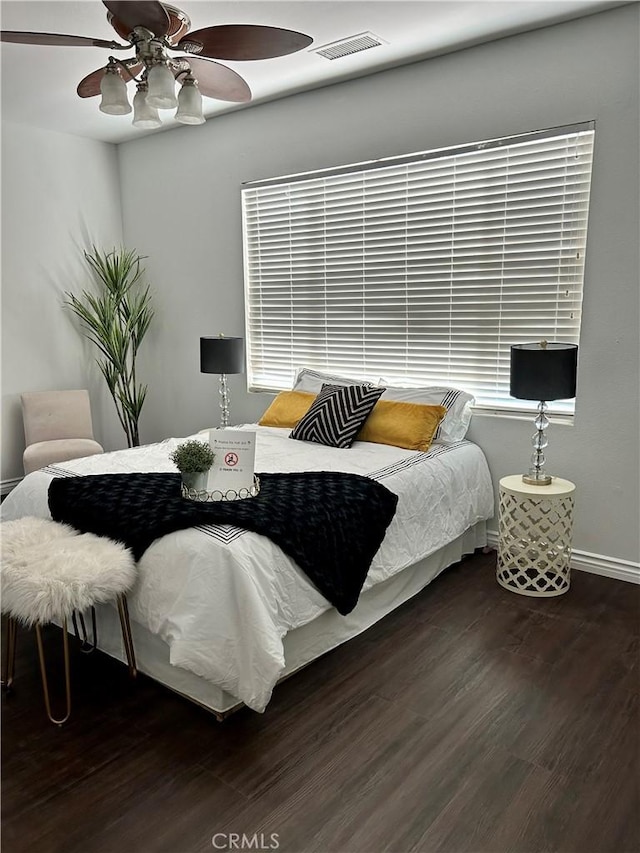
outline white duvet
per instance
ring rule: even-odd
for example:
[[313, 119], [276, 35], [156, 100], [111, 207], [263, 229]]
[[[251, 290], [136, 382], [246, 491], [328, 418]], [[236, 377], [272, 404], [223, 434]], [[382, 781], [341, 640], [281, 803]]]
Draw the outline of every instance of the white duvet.
[[[288, 631], [306, 624], [331, 607], [292, 560], [266, 537], [224, 524], [186, 529], [163, 537], [152, 544], [139, 561], [139, 578], [128, 600], [132, 618], [163, 638], [170, 648], [170, 662], [210, 680], [257, 711], [263, 711], [285, 664], [282, 639]], [[486, 459], [479, 447], [469, 442], [433, 446], [426, 454], [358, 441], [349, 449], [336, 449], [288, 439], [289, 430], [245, 425], [244, 429], [256, 430], [256, 472], [276, 472], [332, 470], [370, 475], [399, 496], [396, 513], [370, 569], [364, 588], [368, 589], [444, 546], [476, 523], [493, 516], [493, 492]], [[133, 472], [176, 471], [168, 456], [182, 439], [171, 438], [157, 444], [72, 461], [27, 475], [2, 504], [3, 521], [30, 515], [50, 518], [46, 490], [55, 475]]]

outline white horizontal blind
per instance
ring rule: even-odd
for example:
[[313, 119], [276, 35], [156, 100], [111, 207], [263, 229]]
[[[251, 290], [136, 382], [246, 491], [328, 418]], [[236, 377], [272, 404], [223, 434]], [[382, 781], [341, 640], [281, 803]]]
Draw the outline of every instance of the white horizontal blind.
[[[578, 344], [594, 130], [589, 124], [452, 149], [280, 181], [245, 186], [242, 192], [243, 207], [249, 387], [255, 390], [290, 389], [296, 367], [305, 366], [358, 376], [381, 377], [399, 384], [450, 384], [472, 392], [479, 406], [501, 409], [532, 407], [509, 396], [510, 344], [546, 339]], [[552, 405], [556, 411], [573, 412], [572, 401]]]

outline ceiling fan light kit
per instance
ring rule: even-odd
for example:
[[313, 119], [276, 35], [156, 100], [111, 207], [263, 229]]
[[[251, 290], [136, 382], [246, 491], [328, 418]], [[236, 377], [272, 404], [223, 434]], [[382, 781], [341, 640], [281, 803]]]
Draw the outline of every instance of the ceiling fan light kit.
[[100, 83], [100, 91], [102, 95], [102, 99], [99, 108], [102, 112], [111, 115], [124, 115], [130, 113], [132, 109], [127, 97], [126, 84], [120, 74], [116, 63], [109, 65]]
[[162, 123], [157, 110], [149, 105], [147, 99], [147, 88], [146, 83], [139, 83], [133, 101], [133, 106], [134, 116], [132, 122], [133, 126], [143, 129], [154, 129], [160, 127]]
[[149, 106], [159, 109], [172, 109], [177, 107], [177, 101], [175, 93], [175, 79], [168, 67], [164, 62], [157, 62], [148, 69], [147, 77], [148, 89], [146, 98]]
[[201, 124], [205, 122], [202, 105], [202, 96], [198, 89], [195, 79], [189, 74], [183, 82], [178, 98], [178, 107], [175, 117], [177, 121], [186, 124]]
[[[156, 0], [103, 0], [109, 23], [127, 44], [72, 35], [2, 31], [0, 37], [3, 42], [37, 45], [105, 47], [111, 50], [135, 50], [135, 57], [121, 60], [110, 55], [108, 65], [91, 73], [80, 82], [76, 91], [81, 99], [101, 95], [100, 110], [108, 115], [125, 115], [132, 111], [127, 95], [127, 82], [135, 81], [138, 89], [133, 99], [133, 125], [138, 128], [151, 129], [162, 126], [157, 110], [176, 109], [175, 119], [181, 123], [197, 125], [205, 122], [201, 96], [239, 103], [251, 101], [251, 92], [246, 82], [235, 71], [212, 60], [219, 58], [230, 60], [257, 60], [283, 56], [307, 48], [313, 40], [305, 34], [274, 27], [245, 24], [212, 26], [187, 34], [191, 26], [189, 18], [180, 10]], [[170, 51], [179, 52], [188, 56], [172, 56]], [[176, 81], [181, 87], [176, 99]]]

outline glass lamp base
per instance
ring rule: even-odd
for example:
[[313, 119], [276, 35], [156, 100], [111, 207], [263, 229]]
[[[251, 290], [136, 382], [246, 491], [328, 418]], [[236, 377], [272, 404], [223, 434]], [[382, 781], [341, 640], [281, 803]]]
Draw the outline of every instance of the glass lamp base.
[[549, 425], [549, 421], [545, 414], [548, 407], [545, 401], [540, 401], [538, 408], [538, 412], [534, 422], [536, 429], [536, 433], [532, 436], [533, 454], [531, 458], [531, 466], [527, 474], [523, 474], [522, 479], [525, 484], [536, 486], [546, 486], [551, 484], [552, 477], [544, 473], [545, 458], [544, 451], [548, 443], [545, 433]]
[[542, 474], [538, 476], [522, 475], [522, 480], [526, 485], [543, 486], [550, 485], [552, 481], [552, 477], [548, 475]]
[[219, 389], [221, 416], [220, 425], [222, 429], [227, 428], [229, 423], [229, 417], [230, 411], [229, 407], [230, 401], [226, 374], [222, 373], [221, 372], [219, 382]]

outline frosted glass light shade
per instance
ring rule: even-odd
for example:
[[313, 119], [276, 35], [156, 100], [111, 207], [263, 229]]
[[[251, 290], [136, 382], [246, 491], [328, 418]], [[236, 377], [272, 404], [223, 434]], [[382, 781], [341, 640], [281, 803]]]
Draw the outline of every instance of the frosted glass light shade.
[[147, 104], [156, 109], [171, 109], [176, 107], [178, 103], [175, 94], [175, 80], [172, 73], [166, 65], [162, 64], [156, 64], [150, 70], [147, 77], [148, 91], [146, 98]]
[[134, 117], [132, 122], [133, 126], [143, 129], [151, 129], [159, 127], [163, 124], [157, 110], [149, 105], [147, 101], [147, 94], [145, 89], [139, 89], [134, 97], [133, 102]]
[[187, 79], [183, 84], [178, 97], [178, 108], [175, 117], [178, 122], [195, 125], [204, 123], [205, 120], [202, 109], [202, 96], [197, 87], [195, 81]]
[[101, 80], [100, 87], [102, 98], [99, 108], [102, 112], [112, 115], [124, 115], [130, 113], [132, 108], [128, 100], [125, 82], [117, 71], [107, 71]]

